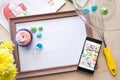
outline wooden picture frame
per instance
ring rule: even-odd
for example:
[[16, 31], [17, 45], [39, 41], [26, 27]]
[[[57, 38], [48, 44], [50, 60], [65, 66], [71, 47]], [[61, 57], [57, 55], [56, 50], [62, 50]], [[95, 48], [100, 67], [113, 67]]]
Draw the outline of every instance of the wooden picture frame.
[[[14, 38], [16, 31], [16, 24], [27, 23], [27, 22], [38, 21], [51, 20], [63, 18], [72, 17], [77, 17], [77, 15], [75, 11], [64, 11], [66, 12], [51, 13], [47, 14], [35, 15], [23, 17], [14, 18], [10, 18], [9, 23], [10, 21], [10, 26], [11, 38], [14, 43]], [[60, 66], [52, 68], [41, 69], [35, 70], [23, 71], [22, 73], [21, 69], [20, 60], [18, 47], [19, 46], [15, 45], [14, 50], [14, 56], [16, 65], [18, 69], [19, 73], [16, 78], [22, 78], [35, 76], [42, 75], [57, 73], [71, 71], [73, 71], [77, 69], [77, 64], [70, 65], [64, 66], [65, 65], [61, 66]], [[92, 36], [92, 33], [91, 28], [86, 26], [86, 31], [88, 36]]]

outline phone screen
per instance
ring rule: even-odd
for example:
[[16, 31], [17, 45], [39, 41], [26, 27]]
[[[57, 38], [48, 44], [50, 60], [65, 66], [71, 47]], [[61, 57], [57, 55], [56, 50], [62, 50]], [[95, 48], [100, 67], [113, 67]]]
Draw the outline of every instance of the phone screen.
[[92, 38], [87, 37], [85, 42], [84, 45], [82, 54], [78, 65], [78, 69], [83, 69], [91, 73], [93, 73], [95, 68], [98, 57], [100, 50], [102, 42], [102, 41], [97, 40]]

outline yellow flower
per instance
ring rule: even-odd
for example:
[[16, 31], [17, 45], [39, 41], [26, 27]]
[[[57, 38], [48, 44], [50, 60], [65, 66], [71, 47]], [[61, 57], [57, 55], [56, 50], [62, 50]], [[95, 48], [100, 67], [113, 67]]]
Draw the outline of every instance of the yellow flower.
[[5, 68], [3, 64], [0, 64], [0, 75], [3, 75], [1, 76], [5, 75], [5, 70], [8, 68]]
[[10, 50], [11, 52], [13, 49], [14, 43], [11, 41], [5, 41], [0, 44], [0, 48], [6, 48]]
[[10, 80], [14, 80], [17, 73], [16, 65], [11, 65], [4, 76], [4, 79], [2, 80], [7, 80], [5, 79]]
[[10, 63], [14, 62], [13, 54], [10, 54], [9, 50], [7, 49], [0, 49], [0, 63]]
[[17, 69], [15, 64], [14, 63], [14, 58], [12, 53], [14, 44], [10, 41], [5, 41], [1, 43], [0, 44], [0, 80], [15, 80], [15, 76], [17, 75]]
[[10, 54], [8, 49], [0, 49], [0, 74], [4, 74], [4, 72], [7, 68], [8, 70], [8, 68], [11, 64], [12, 63], [14, 62], [14, 59], [12, 54]]

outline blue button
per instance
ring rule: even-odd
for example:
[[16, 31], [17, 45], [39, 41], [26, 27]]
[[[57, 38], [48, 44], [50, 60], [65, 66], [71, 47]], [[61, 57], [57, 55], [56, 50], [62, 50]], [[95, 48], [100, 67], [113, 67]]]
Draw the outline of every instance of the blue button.
[[41, 38], [42, 36], [42, 34], [41, 33], [37, 33], [36, 37], [37, 35], [37, 38]]
[[89, 9], [88, 8], [84, 8], [83, 11], [86, 15], [87, 14], [89, 13]]
[[37, 49], [42, 49], [42, 47], [43, 47], [41, 43], [37, 43], [36, 45]]
[[91, 6], [91, 11], [94, 12], [96, 11], [98, 7], [96, 6], [98, 5], [94, 4]]

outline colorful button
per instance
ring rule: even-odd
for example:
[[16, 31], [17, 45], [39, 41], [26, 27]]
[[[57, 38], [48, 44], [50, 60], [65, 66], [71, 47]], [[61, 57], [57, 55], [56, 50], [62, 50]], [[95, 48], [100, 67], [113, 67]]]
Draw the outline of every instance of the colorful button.
[[41, 26], [39, 27], [38, 28], [39, 31], [43, 31], [43, 27]]
[[34, 34], [37, 30], [37, 28], [36, 27], [31, 27], [30, 31], [31, 30]]
[[108, 13], [108, 9], [106, 7], [102, 7], [100, 10], [100, 12], [102, 15], [106, 15]]
[[89, 13], [89, 9], [88, 8], [84, 8], [83, 11], [86, 15], [87, 14]]
[[37, 35], [37, 38], [41, 38], [42, 36], [42, 34], [41, 33], [37, 33], [36, 37]]
[[91, 5], [91, 11], [94, 12], [96, 11], [98, 7], [96, 6], [98, 5], [95, 4]]
[[42, 49], [42, 47], [43, 47], [41, 43], [37, 43], [36, 46], [37, 49]]

